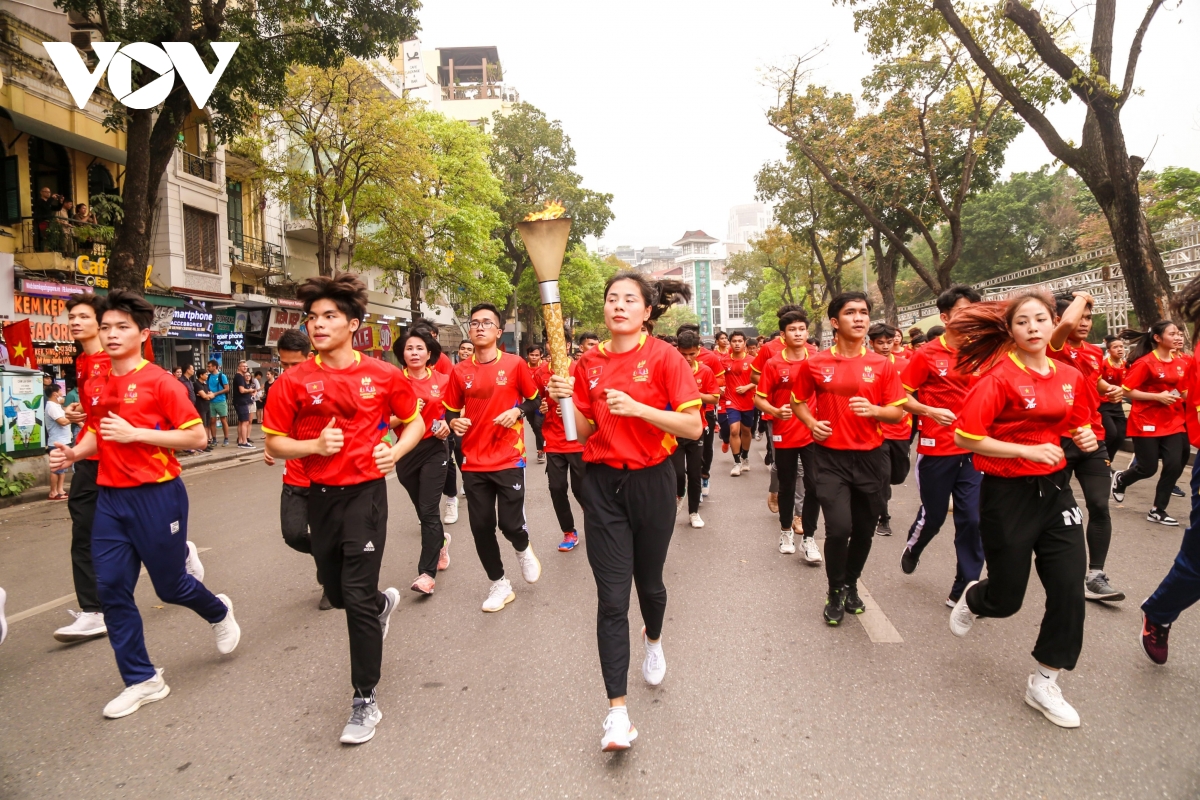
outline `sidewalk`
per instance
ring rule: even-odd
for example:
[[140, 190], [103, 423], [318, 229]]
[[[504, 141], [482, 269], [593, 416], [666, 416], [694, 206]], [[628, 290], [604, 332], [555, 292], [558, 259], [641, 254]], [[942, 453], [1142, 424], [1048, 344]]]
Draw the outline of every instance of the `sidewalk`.
[[[183, 471], [209, 465], [242, 459], [250, 460], [261, 460], [263, 454], [262, 435], [260, 431], [255, 438], [256, 431], [252, 430], [250, 440], [254, 446], [254, 450], [237, 448], [235, 439], [227, 447], [218, 443], [211, 452], [201, 452], [190, 454], [180, 452], [176, 454]], [[0, 509], [35, 502], [56, 503], [65, 503], [65, 501], [52, 501], [47, 498], [46, 486], [33, 487], [17, 496], [0, 498]], [[69, 488], [72, 474], [68, 473], [65, 488]]]

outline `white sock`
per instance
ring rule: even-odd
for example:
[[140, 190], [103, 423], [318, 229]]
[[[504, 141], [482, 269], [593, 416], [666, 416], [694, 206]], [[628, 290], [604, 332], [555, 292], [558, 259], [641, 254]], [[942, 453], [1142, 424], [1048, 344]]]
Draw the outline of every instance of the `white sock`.
[[661, 651], [662, 645], [661, 637], [657, 642], [651, 642], [648, 637], [645, 637], [644, 640], [646, 648], [652, 650], [657, 651]]
[[1055, 684], [1059, 675], [1062, 670], [1055, 670], [1038, 664], [1035, 670], [1034, 677], [1034, 685]]
[[628, 715], [627, 706], [611, 706], [609, 710], [609, 715], [619, 714], [625, 716], [628, 720]]

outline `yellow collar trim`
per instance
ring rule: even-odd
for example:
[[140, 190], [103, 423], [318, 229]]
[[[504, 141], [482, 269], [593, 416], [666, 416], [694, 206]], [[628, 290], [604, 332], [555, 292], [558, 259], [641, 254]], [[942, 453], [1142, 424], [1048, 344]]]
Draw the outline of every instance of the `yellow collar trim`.
[[[354, 365], [360, 364], [362, 356], [361, 351], [354, 351], [355, 358]], [[319, 354], [314, 356], [315, 363], [318, 367], [322, 366], [322, 362], [321, 358]]]
[[[606, 349], [606, 345], [611, 345], [611, 340], [599, 343], [598, 348], [604, 356], [611, 357], [612, 354]], [[643, 331], [640, 335], [638, 344], [635, 350], [641, 350], [647, 339], [647, 334]]]
[[[1020, 369], [1028, 374], [1034, 375], [1035, 374], [1041, 377], [1046, 377], [1038, 373], [1031, 373], [1029, 369], [1023, 364], [1014, 351], [1009, 351], [1008, 356]], [[1049, 374], [1056, 374], [1057, 368], [1054, 360], [1047, 358], [1050, 369]]]

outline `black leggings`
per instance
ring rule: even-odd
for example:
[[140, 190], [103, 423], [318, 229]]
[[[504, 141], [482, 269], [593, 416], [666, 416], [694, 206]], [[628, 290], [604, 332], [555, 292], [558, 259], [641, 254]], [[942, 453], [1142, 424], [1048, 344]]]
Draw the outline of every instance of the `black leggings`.
[[888, 458], [882, 447], [870, 450], [836, 450], [817, 444], [815, 448], [816, 491], [825, 520], [826, 532], [825, 557], [827, 580], [830, 591], [856, 584], [868, 558], [879, 517], [883, 509], [883, 489], [889, 477]]
[[661, 635], [667, 599], [663, 570], [675, 522], [675, 476], [672, 462], [668, 459], [655, 466], [638, 470], [619, 469], [596, 463], [587, 464], [584, 480], [586, 550], [597, 588], [597, 639], [602, 673], [608, 698], [617, 698], [626, 696], [630, 654], [629, 622], [628, 617], [631, 588], [636, 585], [641, 614], [649, 639], [658, 639]]
[[431, 437], [422, 441], [396, 464], [397, 475], [400, 483], [406, 490], [417, 512], [421, 528], [421, 548], [417, 572], [436, 578], [438, 558], [444, 543], [444, 531], [440, 513], [441, 498], [445, 481], [445, 472], [450, 468], [448, 451], [444, 441]]
[[1186, 433], [1181, 432], [1160, 437], [1133, 437], [1135, 458], [1132, 467], [1121, 474], [1118, 488], [1126, 488], [1139, 481], [1153, 476], [1158, 468], [1158, 461], [1162, 460], [1162, 469], [1155, 490], [1154, 507], [1161, 511], [1166, 511], [1171, 495], [1171, 491], [1183, 471], [1190, 447]]
[[1062, 438], [1061, 445], [1067, 461], [1066, 473], [1068, 480], [1072, 473], [1078, 481], [1083, 493], [1088, 514], [1086, 533], [1090, 569], [1103, 570], [1110, 545], [1112, 528], [1109, 504], [1111, 479], [1103, 445], [1091, 453], [1082, 453], [1071, 438]]
[[[816, 444], [811, 444], [798, 448], [775, 448], [775, 467], [778, 477], [778, 494], [780, 530], [791, 530], [795, 515], [795, 492], [797, 480], [801, 481], [803, 487], [801, 516], [803, 535], [810, 538], [814, 536], [821, 509], [815, 484], [816, 470], [814, 459]], [[799, 479], [798, 472], [803, 475]]]
[[671, 457], [676, 476], [676, 497], [683, 497], [685, 492], [688, 498], [688, 515], [698, 513], [701, 495], [701, 476], [702, 444], [701, 440], [679, 438], [677, 448]]
[[451, 498], [457, 497], [458, 491], [455, 466], [456, 462], [461, 466], [461, 451], [455, 453], [459, 440], [455, 434], [451, 433], [444, 441], [448, 457], [445, 479], [442, 494]]
[[1032, 555], [1046, 595], [1046, 605], [1032, 657], [1053, 669], [1074, 669], [1083, 644], [1085, 609], [1084, 591], [1085, 563], [1082, 517], [1069, 487], [1065, 470], [1047, 476], [1022, 478], [983, 477], [981, 493], [981, 537], [989, 576], [971, 587], [965, 595], [971, 612], [984, 617], [1003, 618], [1015, 615], [1022, 605], [1028, 584]]
[[546, 467], [550, 497], [561, 531], [565, 533], [576, 531], [573, 513], [568, 495], [568, 488], [572, 491], [578, 502], [583, 506], [582, 489], [583, 474], [586, 472], [581, 452], [564, 453], [548, 452]]
[[1110, 464], [1114, 459], [1116, 455], [1120, 451], [1121, 446], [1126, 438], [1126, 419], [1123, 407], [1120, 403], [1100, 403], [1100, 411], [1105, 435], [1104, 444]]
[[702, 451], [701, 474], [702, 479], [709, 479], [714, 453], [714, 441], [717, 429], [717, 415], [715, 410], [710, 409], [705, 412], [706, 425], [702, 435]]

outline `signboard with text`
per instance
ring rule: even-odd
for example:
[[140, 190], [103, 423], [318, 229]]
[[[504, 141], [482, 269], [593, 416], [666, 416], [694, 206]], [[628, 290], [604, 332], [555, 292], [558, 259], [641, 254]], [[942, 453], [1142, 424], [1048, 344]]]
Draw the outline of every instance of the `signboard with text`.
[[272, 308], [264, 345], [270, 347], [277, 346], [279, 339], [287, 330], [299, 328], [305, 317], [302, 309], [286, 308]]

